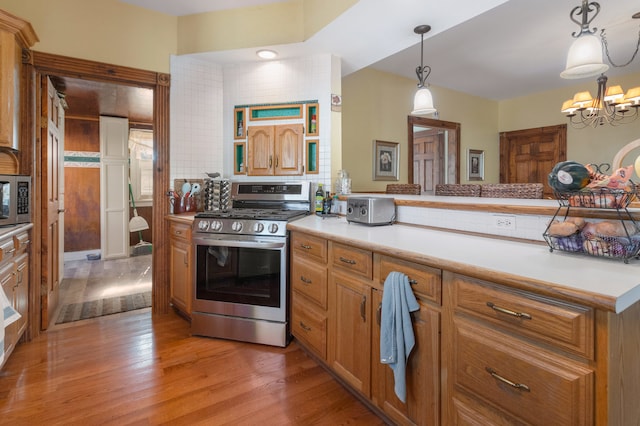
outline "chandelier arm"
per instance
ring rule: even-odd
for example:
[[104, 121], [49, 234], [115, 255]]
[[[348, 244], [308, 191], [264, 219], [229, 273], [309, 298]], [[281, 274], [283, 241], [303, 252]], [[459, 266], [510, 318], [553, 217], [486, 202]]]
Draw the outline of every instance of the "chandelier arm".
[[638, 39], [635, 50], [631, 58], [626, 63], [622, 64], [618, 64], [614, 63], [611, 57], [609, 52], [607, 40], [605, 34], [605, 29], [602, 29], [600, 34], [603, 45], [603, 48], [609, 62], [615, 67], [624, 67], [630, 64], [636, 57], [640, 48], [640, 29], [638, 35]]

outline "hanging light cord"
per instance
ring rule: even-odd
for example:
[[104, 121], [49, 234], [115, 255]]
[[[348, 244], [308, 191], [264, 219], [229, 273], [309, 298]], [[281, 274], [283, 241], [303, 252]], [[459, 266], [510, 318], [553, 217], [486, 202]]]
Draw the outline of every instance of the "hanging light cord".
[[630, 64], [635, 58], [637, 54], [640, 49], [640, 29], [638, 35], [638, 39], [635, 50], [631, 58], [625, 63], [620, 65], [613, 62], [611, 58], [609, 53], [607, 40], [605, 36], [605, 29], [602, 29], [600, 34], [603, 44], [605, 53], [610, 63], [615, 67], [624, 67]]

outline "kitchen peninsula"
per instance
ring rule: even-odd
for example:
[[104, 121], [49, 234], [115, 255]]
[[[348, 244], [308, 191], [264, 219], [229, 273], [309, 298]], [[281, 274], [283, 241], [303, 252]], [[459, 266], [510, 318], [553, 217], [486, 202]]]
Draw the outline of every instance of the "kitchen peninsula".
[[[347, 222], [344, 217], [309, 217], [290, 223], [292, 262], [292, 331], [298, 342], [374, 408], [398, 424], [468, 424], [471, 420], [485, 424], [637, 424], [640, 418], [636, 396], [640, 391], [640, 371], [637, 358], [640, 342], [640, 260], [632, 258], [628, 265], [619, 260], [591, 257], [550, 250], [542, 241], [484, 236], [405, 224], [407, 219], [424, 222], [427, 214], [418, 210], [441, 209], [446, 216], [458, 208], [463, 216], [473, 209], [472, 200], [422, 196], [403, 196], [396, 200], [400, 224], [372, 227]], [[421, 308], [412, 315], [417, 342], [407, 366], [407, 401], [404, 405], [394, 396], [391, 369], [379, 363], [380, 305], [385, 277], [393, 270], [407, 274]], [[554, 200], [477, 200], [493, 214], [513, 214], [519, 222], [526, 211], [537, 214], [538, 229], [529, 231], [541, 239], [541, 228], [558, 207]], [[451, 203], [451, 209], [442, 209], [441, 203]]]

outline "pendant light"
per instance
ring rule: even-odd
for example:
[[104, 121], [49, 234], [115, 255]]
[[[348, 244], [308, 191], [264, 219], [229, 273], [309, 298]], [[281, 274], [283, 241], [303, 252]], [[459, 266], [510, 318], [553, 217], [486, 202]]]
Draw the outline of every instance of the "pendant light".
[[411, 115], [426, 115], [436, 113], [437, 111], [433, 104], [433, 98], [428, 86], [425, 82], [431, 71], [430, 66], [423, 66], [423, 49], [424, 35], [432, 29], [429, 25], [420, 25], [415, 28], [414, 32], [421, 35], [421, 56], [420, 65], [416, 69], [416, 73], [419, 81], [417, 86], [419, 88], [414, 97], [414, 106]]
[[[589, 25], [598, 14], [600, 10], [600, 5], [596, 2], [589, 3], [588, 0], [582, 0], [581, 6], [576, 6], [570, 13], [570, 19], [580, 26], [580, 32], [573, 32], [572, 36], [576, 38], [570, 47], [567, 58], [565, 70], [559, 75], [563, 78], [568, 79], [574, 79], [590, 77], [598, 75], [608, 70], [609, 66], [603, 62], [602, 44], [599, 38], [595, 34], [597, 28], [590, 29]], [[589, 17], [589, 12], [594, 12], [593, 16]], [[581, 21], [575, 18], [581, 15]]]

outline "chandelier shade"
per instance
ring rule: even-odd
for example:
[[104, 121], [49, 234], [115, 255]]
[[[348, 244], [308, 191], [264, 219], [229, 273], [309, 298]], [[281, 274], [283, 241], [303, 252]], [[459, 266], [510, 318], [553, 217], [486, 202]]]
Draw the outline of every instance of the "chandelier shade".
[[433, 98], [431, 92], [428, 88], [423, 87], [419, 89], [416, 93], [414, 97], [414, 106], [411, 115], [425, 115], [434, 113], [437, 111], [433, 104]]
[[602, 44], [600, 39], [596, 36], [591, 34], [581, 34], [572, 44], [568, 53], [565, 70], [561, 72], [560, 77], [567, 79], [576, 79], [590, 77], [598, 75], [608, 70], [609, 66], [603, 62]]

